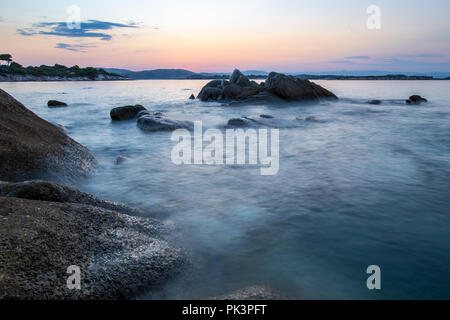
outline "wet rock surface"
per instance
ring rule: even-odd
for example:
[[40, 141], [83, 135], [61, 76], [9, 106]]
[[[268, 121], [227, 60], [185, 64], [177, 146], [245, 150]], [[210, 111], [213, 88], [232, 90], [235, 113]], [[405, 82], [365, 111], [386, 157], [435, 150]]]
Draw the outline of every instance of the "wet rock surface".
[[301, 101], [325, 99], [338, 99], [334, 94], [313, 82], [274, 72], [270, 73], [266, 81], [260, 84], [250, 80], [238, 70], [236, 68], [230, 78], [230, 81], [222, 80], [213, 80], [203, 87], [198, 96], [199, 99], [206, 102], [211, 101], [226, 101], [244, 103], [257, 103], [266, 102], [273, 103], [291, 101]]
[[141, 130], [149, 132], [162, 131], [171, 131], [179, 129], [183, 129], [192, 130], [194, 126], [193, 122], [188, 121], [174, 120], [170, 119], [163, 114], [159, 112], [142, 112], [139, 118], [138, 117], [137, 125]]
[[271, 300], [287, 300], [292, 299], [288, 295], [266, 286], [253, 286], [251, 287], [245, 288], [232, 293], [217, 297], [212, 298], [211, 300]]
[[[179, 271], [185, 260], [181, 253], [166, 242], [161, 235], [161, 225], [151, 220], [127, 215], [100, 207], [81, 204], [39, 201], [5, 197], [0, 197], [0, 299], [126, 299], [133, 298], [144, 290], [148, 291], [161, 285], [169, 278]], [[80, 267], [81, 273], [81, 290], [68, 290], [67, 285], [67, 268], [73, 265]]]
[[113, 121], [119, 121], [128, 120], [136, 118], [139, 112], [147, 109], [141, 105], [135, 105], [133, 106], [129, 105], [131, 106], [126, 106], [114, 108], [110, 111], [110, 116]]
[[20, 181], [36, 179], [44, 179], [59, 182], [73, 182], [90, 174], [93, 170], [97, 162], [89, 150], [69, 137], [56, 126], [40, 118], [11, 96], [0, 88], [0, 180], [9, 181]]
[[25, 182], [12, 183], [8, 182], [0, 182], [0, 197], [12, 197], [33, 200], [67, 203], [75, 203], [89, 205], [133, 215], [141, 214], [138, 210], [119, 203], [106, 201], [88, 193], [86, 193], [74, 188], [46, 181], [27, 181]]

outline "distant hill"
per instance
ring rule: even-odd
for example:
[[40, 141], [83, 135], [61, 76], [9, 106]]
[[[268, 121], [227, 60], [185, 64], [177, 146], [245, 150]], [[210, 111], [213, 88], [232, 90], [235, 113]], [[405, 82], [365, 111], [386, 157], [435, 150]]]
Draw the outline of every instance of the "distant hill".
[[[390, 79], [395, 80], [417, 80], [448, 79], [450, 72], [435, 72], [425, 73], [409, 72], [395, 73], [388, 71], [365, 70], [357, 71], [345, 71], [319, 72], [310, 72], [306, 73], [294, 72], [285, 73], [297, 77], [311, 79], [327, 79], [346, 80], [350, 79], [359, 80], [386, 80]], [[127, 77], [130, 79], [142, 80], [149, 79], [226, 79], [232, 74], [223, 72], [213, 73], [197, 73], [183, 69], [163, 69], [139, 71], [133, 71], [125, 69], [109, 68], [102, 68], [107, 72]], [[247, 76], [253, 79], [263, 79], [267, 77], [269, 73], [265, 71], [255, 70], [242, 71]]]
[[128, 77], [128, 78], [133, 79], [141, 80], [146, 79], [185, 79], [196, 74], [196, 73], [187, 70], [181, 69], [162, 69], [139, 71], [136, 72], [134, 71], [123, 69], [107, 68], [103, 70], [109, 72]]

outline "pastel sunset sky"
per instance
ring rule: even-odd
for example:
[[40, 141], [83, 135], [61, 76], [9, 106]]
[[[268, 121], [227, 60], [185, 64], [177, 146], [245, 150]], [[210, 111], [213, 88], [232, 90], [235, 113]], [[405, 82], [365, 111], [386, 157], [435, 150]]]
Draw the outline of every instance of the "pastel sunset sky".
[[[74, 1], [45, 1], [17, 0], [2, 3], [0, 14], [0, 53], [11, 53], [15, 61], [25, 65], [55, 64], [125, 68], [135, 70], [166, 68], [182, 68], [200, 72], [228, 72], [237, 67], [243, 70], [257, 70], [291, 72], [350, 70], [378, 70], [420, 72], [450, 71], [450, 0], [398, 0], [394, 1], [380, 0], [323, 0], [319, 1], [297, 0], [260, 1], [252, 0], [182, 0]], [[381, 30], [370, 30], [367, 26], [368, 17], [367, 8], [371, 5], [377, 5], [381, 10]], [[74, 11], [67, 10], [74, 4], [81, 10], [81, 29], [69, 29], [66, 22], [74, 16]]]

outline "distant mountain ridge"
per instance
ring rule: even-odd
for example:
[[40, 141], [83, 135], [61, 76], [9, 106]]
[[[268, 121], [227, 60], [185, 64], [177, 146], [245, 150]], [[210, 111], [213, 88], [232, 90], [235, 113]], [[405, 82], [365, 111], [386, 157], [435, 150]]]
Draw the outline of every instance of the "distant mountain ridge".
[[[137, 80], [158, 79], [204, 79], [225, 78], [231, 75], [231, 73], [218, 72], [216, 73], [206, 73], [202, 72], [198, 73], [183, 69], [162, 69], [138, 71], [134, 71], [125, 69], [111, 68], [102, 68], [107, 72]], [[446, 79], [450, 77], [450, 72], [432, 72], [428, 73], [410, 72], [399, 72], [371, 70], [365, 70], [355, 71], [344, 70], [340, 71], [316, 72], [289, 72], [284, 74], [309, 78], [309, 76], [315, 79], [335, 77], [359, 77], [363, 78], [368, 77], [382, 77], [403, 75], [407, 77], [431, 77], [435, 79]], [[269, 73], [265, 71], [255, 70], [249, 70], [241, 72], [247, 76], [253, 76], [259, 78], [266, 77]]]

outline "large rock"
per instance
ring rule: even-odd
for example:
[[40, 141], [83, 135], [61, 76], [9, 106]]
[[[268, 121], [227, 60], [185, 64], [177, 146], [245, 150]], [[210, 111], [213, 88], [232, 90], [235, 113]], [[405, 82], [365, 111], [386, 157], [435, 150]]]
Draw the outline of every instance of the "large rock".
[[160, 113], [153, 113], [147, 112], [149, 113], [144, 113], [138, 118], [137, 125], [141, 130], [150, 132], [161, 131], [171, 131], [179, 129], [185, 129], [192, 130], [194, 126], [192, 122], [188, 121], [184, 121], [174, 120], [168, 118]]
[[95, 159], [88, 149], [73, 140], [55, 126], [40, 118], [0, 88], [0, 180], [9, 181], [20, 181], [38, 179], [42, 179], [60, 182], [72, 182], [91, 173], [96, 163]]
[[271, 72], [265, 82], [265, 88], [276, 94], [278, 96], [285, 99], [290, 100], [312, 100], [322, 98], [329, 98], [338, 99], [334, 94], [320, 86], [308, 80], [296, 78], [292, 76], [287, 76], [283, 74]]
[[67, 203], [76, 203], [94, 206], [116, 211], [123, 213], [134, 215], [142, 214], [138, 210], [119, 203], [106, 201], [98, 198], [92, 195], [70, 187], [46, 181], [27, 181], [25, 182], [10, 183], [8, 182], [0, 182], [0, 197], [12, 197], [33, 200]]
[[[0, 299], [113, 299], [132, 298], [143, 292], [160, 285], [177, 272], [184, 262], [183, 255], [164, 240], [161, 225], [145, 218], [134, 217], [104, 208], [82, 204], [39, 201], [16, 198], [0, 197]], [[79, 266], [81, 273], [81, 290], [69, 290], [67, 286], [68, 266]]]
[[126, 106], [114, 108], [111, 110], [110, 115], [111, 119], [115, 121], [128, 120], [138, 117], [137, 116], [140, 111], [146, 110], [146, 108], [141, 105], [135, 105], [133, 106]]

